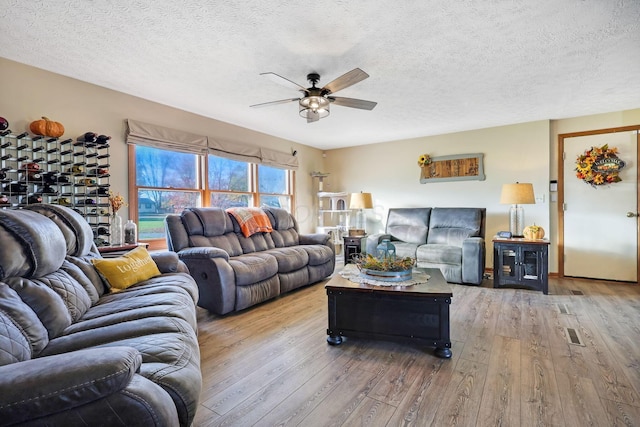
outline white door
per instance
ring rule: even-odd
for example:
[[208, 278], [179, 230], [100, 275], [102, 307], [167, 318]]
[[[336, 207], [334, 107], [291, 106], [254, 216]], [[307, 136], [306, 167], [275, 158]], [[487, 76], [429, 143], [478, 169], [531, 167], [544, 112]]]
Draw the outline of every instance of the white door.
[[[564, 244], [564, 275], [568, 276], [633, 282], [637, 281], [638, 244], [637, 239], [638, 232], [637, 201], [637, 130], [623, 132], [574, 137], [564, 139]], [[605, 145], [618, 148], [618, 157], [625, 162], [625, 166], [620, 172], [621, 182], [598, 186], [594, 188], [577, 177], [575, 169], [577, 157], [592, 147], [601, 147]]]

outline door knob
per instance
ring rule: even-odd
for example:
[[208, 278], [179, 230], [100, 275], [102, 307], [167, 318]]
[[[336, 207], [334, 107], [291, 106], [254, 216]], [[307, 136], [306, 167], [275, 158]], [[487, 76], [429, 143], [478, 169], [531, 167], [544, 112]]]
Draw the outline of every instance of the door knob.
[[629, 211], [630, 212], [627, 212], [626, 216], [629, 218], [640, 216], [638, 213], [633, 212]]

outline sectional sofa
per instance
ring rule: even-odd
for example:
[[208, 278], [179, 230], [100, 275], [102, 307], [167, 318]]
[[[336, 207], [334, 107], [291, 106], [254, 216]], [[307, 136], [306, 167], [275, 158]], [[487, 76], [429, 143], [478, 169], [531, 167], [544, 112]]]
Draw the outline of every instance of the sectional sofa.
[[[137, 258], [102, 259], [93, 242], [93, 233], [86, 220], [71, 209], [57, 205], [40, 204], [21, 209], [0, 209], [0, 362], [0, 425], [63, 426], [190, 426], [194, 418], [202, 383], [196, 321], [197, 286], [175, 254], [168, 252], [151, 255], [141, 248]], [[142, 281], [142, 272], [151, 277]]]
[[223, 314], [244, 309], [297, 288], [320, 281], [333, 273], [335, 266], [335, 248], [328, 234], [299, 234], [296, 219], [284, 209], [271, 207], [231, 210], [246, 215], [248, 210], [253, 213], [259, 226], [252, 230], [247, 230], [242, 218], [220, 208], [188, 208], [179, 215], [166, 216], [167, 241], [169, 249], [176, 252], [181, 260], [185, 262], [198, 285], [200, 296], [198, 305], [216, 314]]

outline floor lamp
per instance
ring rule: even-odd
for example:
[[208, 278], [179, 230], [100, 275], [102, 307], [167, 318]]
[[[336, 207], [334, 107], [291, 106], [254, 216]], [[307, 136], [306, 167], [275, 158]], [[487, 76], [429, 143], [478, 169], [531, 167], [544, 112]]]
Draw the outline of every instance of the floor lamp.
[[513, 184], [503, 184], [500, 202], [502, 204], [511, 204], [509, 220], [510, 227], [510, 231], [513, 237], [523, 237], [524, 221], [524, 208], [520, 205], [527, 204], [535, 204], [535, 200], [533, 186], [531, 183], [517, 183]]
[[366, 235], [366, 219], [364, 213], [364, 209], [369, 209], [373, 208], [372, 196], [371, 193], [365, 193], [361, 192], [359, 193], [351, 193], [350, 198], [350, 204], [349, 208], [352, 209], [357, 210], [355, 223], [355, 227], [349, 231], [349, 236], [362, 236]]

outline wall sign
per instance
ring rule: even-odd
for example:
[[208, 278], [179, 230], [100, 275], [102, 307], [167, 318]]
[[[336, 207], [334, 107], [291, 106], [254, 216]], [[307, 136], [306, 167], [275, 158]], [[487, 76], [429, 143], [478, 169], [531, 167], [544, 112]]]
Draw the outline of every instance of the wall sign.
[[483, 168], [483, 153], [474, 153], [468, 154], [434, 157], [432, 158], [425, 154], [420, 156], [418, 160], [418, 164], [421, 170], [420, 183], [455, 181], [472, 180], [485, 180], [485, 176]]
[[616, 147], [609, 148], [608, 143], [600, 147], [592, 147], [577, 157], [575, 170], [577, 178], [581, 180], [595, 188], [600, 186], [623, 181], [619, 176], [619, 171], [624, 168], [625, 162], [617, 157], [618, 151]]

